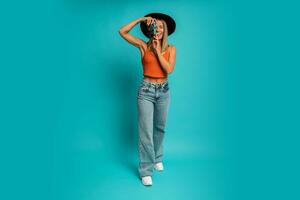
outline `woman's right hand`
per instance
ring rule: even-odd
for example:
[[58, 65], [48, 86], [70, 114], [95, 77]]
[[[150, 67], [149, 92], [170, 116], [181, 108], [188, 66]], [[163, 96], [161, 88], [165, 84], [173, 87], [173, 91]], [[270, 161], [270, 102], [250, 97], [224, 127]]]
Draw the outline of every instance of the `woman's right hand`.
[[154, 23], [155, 18], [149, 17], [143, 17], [143, 23], [144, 21], [147, 25], [148, 26], [153, 23]]

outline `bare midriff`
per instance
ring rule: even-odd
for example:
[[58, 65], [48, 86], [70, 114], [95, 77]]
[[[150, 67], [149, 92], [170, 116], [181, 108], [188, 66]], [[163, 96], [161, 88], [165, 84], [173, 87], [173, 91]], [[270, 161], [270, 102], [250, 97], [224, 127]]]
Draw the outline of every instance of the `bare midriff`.
[[147, 76], [144, 75], [144, 80], [148, 82], [155, 83], [163, 83], [168, 80], [166, 79], [168, 78], [155, 78]]

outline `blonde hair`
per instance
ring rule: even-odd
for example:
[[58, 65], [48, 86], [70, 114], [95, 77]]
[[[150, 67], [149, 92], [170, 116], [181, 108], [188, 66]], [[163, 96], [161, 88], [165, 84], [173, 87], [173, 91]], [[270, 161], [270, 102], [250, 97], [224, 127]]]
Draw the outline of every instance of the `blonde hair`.
[[166, 22], [164, 20], [160, 20], [163, 22], [164, 33], [162, 41], [162, 51], [164, 52], [168, 46], [168, 28]]
[[[162, 20], [163, 26], [164, 31], [162, 40], [161, 45], [162, 52], [163, 52], [167, 49], [168, 45], [168, 29], [167, 25], [165, 21], [160, 19], [161, 22]], [[153, 38], [150, 38], [149, 42], [147, 43], [151, 45], [149, 46], [152, 46], [152, 42], [151, 42]]]

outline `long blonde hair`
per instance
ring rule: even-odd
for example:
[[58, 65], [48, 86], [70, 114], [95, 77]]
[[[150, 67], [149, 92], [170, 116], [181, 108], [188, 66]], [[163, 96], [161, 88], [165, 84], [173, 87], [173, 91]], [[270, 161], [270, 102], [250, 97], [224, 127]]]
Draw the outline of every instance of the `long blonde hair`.
[[[162, 40], [161, 45], [161, 49], [163, 53], [167, 48], [168, 46], [168, 28], [166, 22], [163, 20], [159, 20], [162, 21], [163, 25], [163, 27], [164, 31]], [[148, 42], [148, 47], [150, 43], [151, 48], [152, 46], [152, 39], [154, 38], [150, 38], [150, 40]]]

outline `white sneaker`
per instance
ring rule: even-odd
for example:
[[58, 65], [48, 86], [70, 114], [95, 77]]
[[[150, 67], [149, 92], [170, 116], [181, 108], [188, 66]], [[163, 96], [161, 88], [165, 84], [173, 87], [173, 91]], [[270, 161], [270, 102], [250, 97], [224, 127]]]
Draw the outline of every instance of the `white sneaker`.
[[159, 162], [155, 164], [154, 167], [157, 171], [163, 171], [164, 167], [163, 169], [163, 165], [162, 162]]
[[152, 177], [150, 176], [144, 176], [143, 178], [142, 176], [142, 181], [143, 185], [147, 186], [151, 186], [152, 184]]

